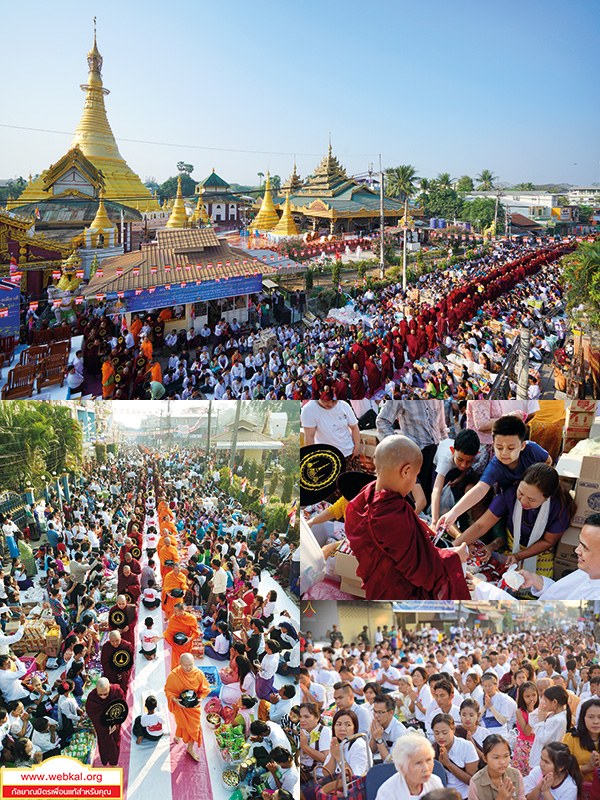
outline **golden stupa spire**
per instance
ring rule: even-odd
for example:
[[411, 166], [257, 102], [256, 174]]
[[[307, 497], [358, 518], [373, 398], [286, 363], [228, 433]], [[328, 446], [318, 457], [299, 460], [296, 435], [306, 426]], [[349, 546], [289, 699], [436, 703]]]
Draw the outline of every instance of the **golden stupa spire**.
[[166, 228], [185, 228], [187, 221], [187, 216], [181, 192], [181, 175], [178, 175], [177, 192], [175, 201], [172, 212], [166, 225]]
[[102, 231], [111, 229], [115, 226], [108, 216], [104, 204], [104, 192], [101, 190], [98, 209], [95, 218], [88, 229], [96, 231], [100, 230]]
[[272, 198], [270, 184], [270, 175], [268, 170], [267, 172], [264, 196], [261, 207], [250, 228], [256, 231], [269, 231], [277, 225], [279, 220]]
[[276, 226], [272, 229], [271, 233], [275, 235], [290, 236], [297, 236], [299, 233], [291, 212], [290, 203], [290, 193], [288, 189], [285, 202], [282, 216]]
[[[81, 86], [86, 95], [82, 115], [73, 137], [70, 148], [78, 145], [81, 151], [103, 175], [105, 182], [106, 198], [133, 207], [138, 200], [145, 204], [150, 203], [154, 210], [158, 208], [148, 188], [144, 186], [138, 175], [131, 170], [120, 153], [107, 117], [104, 101], [104, 96], [110, 93], [103, 86], [101, 73], [103, 60], [98, 48], [96, 38], [96, 21], [94, 17], [94, 39], [92, 49], [87, 53], [88, 73], [88, 82]], [[45, 200], [49, 197], [44, 190], [44, 172], [20, 195], [19, 202], [24, 203]]]
[[195, 210], [194, 211], [190, 218], [190, 222], [200, 222], [200, 221], [206, 225], [210, 225], [210, 221], [206, 212], [206, 210], [202, 200], [203, 189], [200, 187], [198, 199]]

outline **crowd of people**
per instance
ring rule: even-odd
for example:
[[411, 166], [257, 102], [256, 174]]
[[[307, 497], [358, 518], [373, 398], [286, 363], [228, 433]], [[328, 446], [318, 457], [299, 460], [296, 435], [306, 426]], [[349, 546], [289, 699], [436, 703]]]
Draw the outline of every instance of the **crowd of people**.
[[341, 773], [345, 768], [349, 797], [361, 797], [371, 765], [394, 761], [397, 772], [379, 785], [375, 800], [405, 800], [424, 796], [431, 800], [489, 800], [493, 798], [523, 800], [596, 800], [600, 795], [600, 646], [597, 640], [600, 626], [589, 619], [541, 630], [537, 625], [502, 633], [452, 624], [439, 631], [433, 623], [425, 627], [411, 625], [410, 631], [379, 625], [372, 636], [367, 625], [348, 643], [334, 624], [327, 641], [314, 641], [310, 631], [303, 631], [300, 684], [303, 700], [300, 706], [300, 754], [303, 800], [331, 795], [341, 784]]
[[600, 516], [592, 513], [583, 524], [577, 549], [578, 568], [554, 582], [554, 551], [575, 514], [575, 502], [554, 468], [561, 448], [565, 410], [563, 401], [466, 401], [462, 407], [436, 400], [386, 400], [379, 409], [376, 426], [379, 442], [374, 453], [375, 476], [355, 471], [361, 449], [358, 421], [350, 405], [325, 393], [306, 404], [301, 413], [305, 445], [330, 445], [346, 459], [347, 472], [338, 478], [339, 496], [334, 485], [326, 508], [308, 505], [304, 512], [310, 529], [322, 550], [322, 558], [334, 562], [338, 551], [351, 552], [358, 561], [356, 572], [368, 599], [511, 599], [499, 584], [504, 581], [510, 593], [547, 599], [600, 599]]
[[[69, 498], [62, 494], [29, 509], [20, 528], [8, 514], [1, 522], [10, 565], [0, 573], [0, 616], [3, 632], [9, 619], [19, 616], [18, 631], [0, 634], [0, 764], [30, 766], [60, 752], [81, 757], [81, 743], [94, 738], [101, 764], [126, 766], [121, 755], [121, 731], [129, 725], [137, 744], [153, 744], [170, 735], [196, 763], [202, 759], [202, 714], [208, 703], [220, 726], [229, 725], [240, 738], [235, 747], [255, 760], [248, 776], [250, 793], [260, 797], [263, 790], [279, 792], [279, 800], [291, 799], [298, 774], [294, 762], [297, 738], [297, 676], [300, 660], [298, 619], [285, 609], [283, 585], [294, 579], [299, 567], [296, 547], [275, 531], [269, 535], [261, 518], [243, 510], [237, 499], [221, 489], [219, 469], [204, 464], [205, 454], [193, 449], [155, 456], [133, 449], [109, 461], [107, 466], [91, 466]], [[27, 639], [30, 622], [21, 605], [33, 596], [61, 633], [60, 650], [43, 667], [23, 661], [13, 652]], [[152, 674], [145, 670], [143, 683], [136, 684], [135, 675], [145, 662], [154, 662]], [[93, 743], [83, 756], [93, 757]], [[31, 543], [42, 540], [34, 552]]]
[[[112, 313], [103, 302], [79, 316], [73, 333], [83, 335], [83, 345], [66, 374], [70, 390], [97, 393], [100, 381], [104, 399], [204, 399], [314, 399], [328, 386], [338, 398], [351, 401], [359, 417], [375, 400], [385, 397], [427, 397], [465, 399], [486, 396], [508, 353], [516, 331], [525, 325], [531, 332], [531, 397], [541, 393], [538, 367], [558, 348], [562, 353], [567, 334], [564, 317], [555, 315], [564, 303], [558, 258], [574, 249], [572, 243], [541, 247], [532, 243], [497, 242], [490, 253], [459, 265], [425, 274], [404, 293], [399, 282], [378, 290], [362, 289], [353, 302], [353, 322], [329, 317], [310, 326], [277, 323], [268, 312], [269, 298], [260, 294], [251, 296], [251, 323], [221, 320], [211, 326], [173, 328], [165, 336], [165, 323], [182, 318], [184, 307], [159, 309], [133, 315], [128, 328], [120, 313]], [[565, 389], [566, 379], [556, 365], [557, 388]], [[32, 310], [28, 320], [29, 328], [42, 324]], [[267, 347], [256, 347], [256, 337], [266, 337]]]

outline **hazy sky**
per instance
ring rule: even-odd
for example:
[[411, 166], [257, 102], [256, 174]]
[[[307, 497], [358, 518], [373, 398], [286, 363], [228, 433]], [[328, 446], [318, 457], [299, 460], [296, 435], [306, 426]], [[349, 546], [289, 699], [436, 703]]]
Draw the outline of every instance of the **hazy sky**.
[[[547, 1], [516, 0], [494, 3], [471, 0], [382, 1], [373, 3], [339, 0], [192, 2], [169, 3], [117, 0], [2, 3], [2, 101], [0, 116], [0, 179], [40, 172], [67, 152], [85, 97], [79, 87], [87, 78], [86, 54], [92, 43], [92, 18], [98, 16], [98, 47], [104, 59], [103, 76], [108, 117], [124, 158], [143, 180], [152, 175], [160, 182], [174, 173], [179, 160], [195, 165], [194, 179], [206, 178], [213, 167], [228, 181], [256, 183], [258, 171], [290, 175], [295, 154], [300, 175], [312, 172], [326, 151], [330, 131], [334, 151], [351, 174], [363, 172], [382, 155], [384, 168], [410, 162], [427, 179], [447, 170], [452, 178], [490, 168], [502, 181], [563, 182], [585, 186], [600, 179], [600, 110], [597, 75], [600, 4], [597, 0]], [[60, 131], [67, 134], [10, 129], [3, 124]]]

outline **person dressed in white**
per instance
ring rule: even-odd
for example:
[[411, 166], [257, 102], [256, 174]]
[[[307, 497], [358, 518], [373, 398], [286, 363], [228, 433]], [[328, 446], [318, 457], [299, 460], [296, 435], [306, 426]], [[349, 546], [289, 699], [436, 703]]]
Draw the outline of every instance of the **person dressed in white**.
[[435, 741], [439, 749], [438, 759], [446, 771], [447, 781], [447, 788], [456, 790], [462, 798], [467, 798], [470, 779], [478, 770], [479, 758], [474, 745], [466, 739], [456, 737], [454, 733], [455, 727], [454, 721], [449, 715], [439, 714], [432, 720], [432, 728]]
[[[21, 680], [27, 673], [27, 668], [15, 655], [0, 655], [0, 691], [7, 702], [29, 698], [29, 691], [22, 685]], [[11, 668], [11, 661], [16, 668], [13, 672]]]
[[378, 790], [375, 800], [416, 800], [431, 791], [443, 788], [441, 779], [433, 774], [434, 760], [434, 751], [428, 740], [416, 733], [408, 733], [397, 740], [392, 753], [392, 757], [396, 768], [397, 774], [385, 781]]
[[542, 749], [539, 766], [534, 767], [524, 779], [525, 792], [529, 800], [541, 800], [542, 796], [547, 799], [549, 793], [553, 800], [576, 800], [579, 794], [577, 784], [571, 774], [573, 758], [566, 744], [559, 742], [552, 742]]
[[360, 432], [358, 426], [358, 421], [350, 405], [344, 401], [338, 401], [334, 396], [330, 387], [326, 387], [321, 393], [319, 399], [309, 401], [303, 408], [301, 414], [301, 423], [304, 429], [305, 445], [318, 444], [329, 444], [339, 449], [346, 458], [358, 455], [360, 447]]
[[0, 655], [9, 655], [9, 645], [10, 645], [20, 640], [24, 634], [24, 625], [26, 617], [22, 613], [19, 620], [19, 627], [15, 633], [11, 634], [5, 634], [0, 631]]
[[529, 758], [529, 764], [532, 768], [540, 765], [542, 751], [546, 745], [552, 742], [561, 742], [567, 730], [567, 721], [568, 695], [565, 689], [559, 686], [552, 686], [546, 689], [540, 700], [540, 704], [535, 713], [537, 721], [533, 722], [530, 716], [530, 724], [533, 729], [534, 739]]
[[[333, 781], [331, 788], [335, 787], [337, 777], [341, 774], [342, 758], [353, 776], [363, 776], [367, 773], [369, 766], [369, 759], [367, 745], [364, 738], [351, 739], [358, 732], [356, 723], [347, 710], [339, 710], [334, 716], [332, 724], [332, 737], [330, 745], [329, 755], [323, 766], [324, 778], [330, 777]], [[323, 789], [328, 791], [330, 784], [326, 783]]]
[[482, 686], [484, 694], [483, 711], [481, 718], [481, 724], [492, 733], [496, 733], [505, 737], [515, 721], [517, 704], [509, 695], [499, 692], [497, 687], [498, 679], [495, 672], [487, 672], [482, 679]]

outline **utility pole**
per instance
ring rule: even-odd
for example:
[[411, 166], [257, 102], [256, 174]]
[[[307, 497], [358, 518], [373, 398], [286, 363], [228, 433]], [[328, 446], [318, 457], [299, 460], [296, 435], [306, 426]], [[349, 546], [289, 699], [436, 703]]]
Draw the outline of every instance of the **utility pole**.
[[380, 179], [380, 279], [384, 280], [385, 276], [384, 245], [384, 174], [382, 170], [381, 159], [381, 155], [379, 155]]
[[407, 239], [408, 217], [408, 196], [405, 200], [404, 218], [403, 241], [403, 250], [402, 273], [403, 292], [406, 292], [407, 282]]
[[517, 400], [527, 400], [528, 396], [529, 380], [530, 339], [530, 329], [523, 326], [520, 331], [519, 354], [517, 376]]
[[212, 399], [209, 400], [208, 415], [207, 441], [206, 450], [206, 454], [205, 465], [207, 466], [209, 462], [210, 458], [210, 450], [211, 428], [212, 402]]
[[233, 471], [235, 467], [235, 457], [236, 453], [239, 423], [241, 408], [241, 399], [236, 400], [236, 410], [233, 433], [232, 443], [231, 448], [230, 467]]
[[494, 235], [496, 235], [497, 229], [498, 206], [499, 202], [500, 191], [500, 187], [498, 185], [497, 189], [495, 205], [494, 224]]

